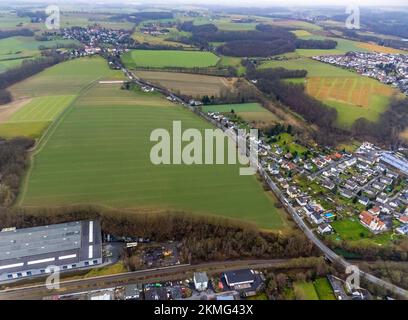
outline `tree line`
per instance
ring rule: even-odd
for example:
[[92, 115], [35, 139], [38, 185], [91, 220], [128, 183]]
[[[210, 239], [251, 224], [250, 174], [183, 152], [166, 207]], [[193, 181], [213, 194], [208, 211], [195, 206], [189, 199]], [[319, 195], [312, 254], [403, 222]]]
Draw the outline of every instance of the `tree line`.
[[21, 65], [21, 66], [10, 69], [0, 74], [0, 89], [5, 89], [10, 86], [43, 70], [60, 62], [64, 61], [65, 57], [62, 55], [54, 53], [49, 53], [48, 55], [32, 60], [24, 60]]
[[6, 30], [0, 30], [0, 39], [1, 39], [18, 36], [22, 36], [27, 37], [34, 36], [34, 32], [28, 29], [24, 28], [24, 29]]
[[229, 31], [219, 30], [214, 24], [208, 24], [196, 26], [190, 21], [178, 25], [179, 30], [191, 32], [193, 35], [189, 39], [187, 37], [180, 39], [184, 43], [195, 45], [207, 49], [211, 49], [210, 42], [223, 42], [224, 44], [216, 48], [217, 52], [224, 55], [240, 57], [265, 57], [295, 51], [296, 48], [305, 48], [326, 49], [336, 47], [337, 42], [330, 40], [303, 40], [297, 39], [295, 35], [286, 29], [268, 25], [260, 24], [256, 26], [256, 30], [242, 31]]
[[287, 70], [283, 68], [259, 70], [254, 68], [250, 68], [246, 75], [251, 79], [256, 79], [257, 81], [256, 85], [259, 90], [287, 106], [293, 111], [301, 115], [308, 121], [321, 127], [332, 127], [337, 119], [337, 111], [333, 108], [327, 106], [321, 102], [305, 93], [305, 89], [303, 84], [298, 84], [282, 81], [283, 79], [298, 78], [302, 78], [307, 75], [307, 71], [303, 70]]
[[352, 127], [352, 131], [355, 135], [363, 138], [372, 139], [384, 144], [390, 145], [394, 148], [398, 147], [401, 142], [400, 137], [400, 133], [406, 129], [408, 124], [408, 97], [403, 99], [393, 99], [388, 109], [380, 115], [380, 119], [376, 122], [372, 122], [364, 118], [357, 119]]
[[319, 252], [313, 244], [300, 232], [296, 230], [281, 232], [262, 232], [254, 225], [224, 218], [194, 215], [190, 213], [176, 212], [148, 213], [144, 212], [131, 213], [110, 209], [104, 209], [90, 206], [50, 208], [39, 209], [18, 208], [8, 209], [4, 208], [0, 209], [0, 226], [28, 227], [88, 219], [99, 219], [104, 233], [118, 236], [151, 238], [151, 240], [160, 242], [173, 240], [182, 242], [184, 248], [181, 253], [183, 257], [192, 262], [198, 262], [202, 261], [253, 258], [291, 258], [317, 256]]
[[28, 149], [34, 145], [34, 140], [26, 138], [16, 138], [9, 140], [1, 140], [0, 143], [0, 206], [8, 207], [12, 205], [17, 196], [22, 177], [23, 177], [28, 161]]

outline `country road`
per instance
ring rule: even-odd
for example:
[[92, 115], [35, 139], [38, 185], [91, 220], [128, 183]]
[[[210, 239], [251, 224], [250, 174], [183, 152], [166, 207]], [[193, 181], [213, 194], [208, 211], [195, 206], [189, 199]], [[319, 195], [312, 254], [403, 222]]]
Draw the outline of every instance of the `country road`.
[[141, 283], [165, 281], [177, 279], [181, 276], [187, 278], [193, 271], [201, 271], [220, 272], [231, 269], [240, 268], [264, 268], [277, 267], [291, 260], [289, 259], [275, 259], [273, 260], [245, 260], [201, 263], [196, 265], [179, 265], [168, 267], [130, 272], [112, 275], [108, 275], [89, 278], [69, 280], [62, 280], [60, 284], [60, 289], [51, 291], [46, 288], [45, 283], [29, 285], [20, 287], [13, 287], [0, 291], [0, 300], [36, 300], [44, 297], [98, 289], [110, 288], [133, 283]]

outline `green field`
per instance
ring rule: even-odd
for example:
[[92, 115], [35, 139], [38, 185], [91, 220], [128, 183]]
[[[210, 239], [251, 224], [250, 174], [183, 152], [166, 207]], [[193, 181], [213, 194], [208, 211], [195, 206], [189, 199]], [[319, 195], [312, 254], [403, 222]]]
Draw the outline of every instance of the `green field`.
[[309, 282], [296, 282], [294, 285], [294, 289], [296, 297], [301, 300], [319, 300], [319, 297], [316, 291], [313, 283]]
[[4, 138], [10, 138], [22, 136], [31, 138], [35, 139], [40, 137], [47, 127], [49, 126], [50, 122], [44, 121], [33, 121], [29, 122], [8, 122], [0, 124], [0, 136]]
[[73, 100], [76, 96], [71, 96], [50, 96], [34, 98], [34, 99], [11, 116], [8, 120], [8, 122], [50, 121], [54, 120]]
[[72, 60], [52, 67], [47, 69], [35, 76], [29, 78], [11, 87], [10, 90], [15, 97], [31, 97], [55, 95], [77, 95], [82, 88], [98, 79], [123, 79], [123, 75], [121, 71], [112, 72], [108, 67], [106, 60], [100, 57], [90, 57]]
[[284, 226], [283, 218], [274, 206], [274, 200], [264, 191], [255, 176], [239, 176], [239, 165], [153, 165], [149, 157], [150, 151], [154, 143], [149, 141], [151, 130], [158, 128], [165, 128], [171, 131], [172, 120], [181, 120], [183, 128], [197, 128], [201, 130], [212, 127], [196, 115], [179, 106], [173, 105], [160, 96], [120, 90], [118, 86], [96, 85], [81, 95], [48, 133], [35, 156], [19, 201], [24, 206], [53, 206], [79, 204], [99, 204], [112, 207], [158, 211], [172, 210], [227, 217], [252, 222], [264, 228], [278, 229]]
[[32, 100], [23, 106], [9, 117], [6, 121], [0, 124], [0, 135], [6, 137], [25, 136], [33, 138], [39, 138], [44, 131], [53, 120], [66, 108], [71, 104], [75, 97], [76, 96], [46, 96], [42, 97], [34, 98]]
[[336, 300], [336, 299], [334, 295], [333, 290], [327, 278], [318, 278], [313, 283], [317, 294], [320, 300]]
[[344, 69], [340, 68], [304, 57], [299, 58], [280, 61], [281, 60], [270, 60], [264, 63], [259, 66], [260, 69], [275, 68], [282, 67], [289, 70], [304, 70], [308, 71], [308, 77], [361, 77], [357, 74]]
[[17, 66], [21, 64], [23, 60], [28, 59], [39, 57], [41, 54], [40, 49], [39, 51], [40, 46], [46, 48], [54, 48], [58, 46], [61, 47], [68, 44], [77, 43], [76, 41], [59, 39], [47, 41], [38, 41], [33, 38], [35, 37], [25, 37], [18, 36], [2, 39], [0, 39], [0, 73], [10, 68]]
[[373, 234], [358, 221], [358, 218], [351, 218], [334, 221], [332, 224], [333, 229], [338, 233], [328, 236], [335, 241], [339, 241], [343, 240], [348, 241], [355, 243], [359, 243], [374, 244], [381, 245], [389, 243], [391, 239], [390, 233], [384, 233], [377, 235]]
[[234, 110], [235, 114], [242, 118], [244, 120], [250, 123], [252, 127], [261, 128], [267, 127], [271, 125], [275, 124], [280, 121], [275, 114], [268, 110], [264, 108], [258, 103], [244, 103], [242, 104], [232, 104], [218, 105], [204, 106], [203, 109], [204, 112], [215, 112], [228, 113]]
[[130, 68], [143, 67], [166, 68], [164, 67], [192, 68], [204, 68], [216, 65], [219, 59], [216, 55], [210, 52], [192, 51], [164, 50], [132, 50], [132, 51], [125, 53], [122, 58], [123, 62]]
[[330, 107], [335, 108], [338, 112], [337, 124], [340, 128], [349, 129], [358, 118], [365, 118], [370, 121], [376, 122], [389, 105], [391, 96], [398, 94], [396, 90], [373, 79], [368, 78], [344, 69], [333, 66], [304, 57], [300, 57], [281, 61], [277, 60], [268, 61], [260, 65], [259, 69], [282, 67], [291, 70], [305, 70], [308, 72], [306, 82], [301, 79], [287, 80], [291, 82], [300, 83], [304, 82], [308, 94], [323, 102]]
[[232, 109], [233, 111], [237, 113], [242, 112], [264, 112], [265, 110], [262, 106], [257, 103], [244, 103], [240, 104], [232, 104], [214, 105], [210, 105], [202, 107], [203, 112], [219, 112], [224, 113], [231, 112]]
[[218, 66], [223, 67], [232, 67], [236, 69], [238, 74], [238, 76], [242, 76], [246, 71], [246, 69], [241, 63], [241, 61], [242, 59], [238, 57], [233, 57], [221, 56], [221, 57], [218, 63]]
[[15, 98], [33, 98], [28, 103], [24, 105], [4, 121], [0, 125], [0, 136], [7, 137], [25, 136], [33, 138], [39, 138], [52, 121], [56, 119], [60, 113], [68, 107], [79, 93], [89, 84], [99, 79], [119, 79], [123, 77], [122, 73], [118, 71], [113, 71], [109, 69], [105, 60], [100, 57], [91, 57], [72, 60], [52, 67], [11, 87], [10, 90]]

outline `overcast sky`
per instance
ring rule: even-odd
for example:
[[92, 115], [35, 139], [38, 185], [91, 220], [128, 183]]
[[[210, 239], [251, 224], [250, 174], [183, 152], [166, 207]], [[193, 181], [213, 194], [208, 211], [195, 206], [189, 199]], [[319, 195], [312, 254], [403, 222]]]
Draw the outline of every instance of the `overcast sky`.
[[[234, 6], [238, 5], [253, 6], [273, 6], [280, 5], [297, 6], [320, 5], [337, 5], [346, 7], [351, 4], [359, 5], [364, 6], [370, 5], [371, 6], [376, 6], [380, 5], [385, 6], [408, 6], [408, 0], [311, 0], [307, 1], [291, 0], [170, 0], [166, 1], [162, 0], [136, 0], [133, 2], [152, 3], [150, 4], [159, 3], [171, 3], [208, 4], [225, 5]], [[120, 2], [120, 0], [101, 0], [109, 3], [109, 1]]]

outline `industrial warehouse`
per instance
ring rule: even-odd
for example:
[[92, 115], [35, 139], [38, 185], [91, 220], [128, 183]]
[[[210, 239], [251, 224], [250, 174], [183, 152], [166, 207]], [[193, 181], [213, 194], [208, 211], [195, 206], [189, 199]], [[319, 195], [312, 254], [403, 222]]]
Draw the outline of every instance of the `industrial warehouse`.
[[102, 240], [100, 223], [97, 221], [78, 221], [66, 223], [21, 229], [11, 228], [3, 229], [0, 233], [0, 282], [39, 275], [44, 275], [51, 272], [54, 266], [59, 267], [61, 271], [64, 271], [98, 265], [102, 263]]

